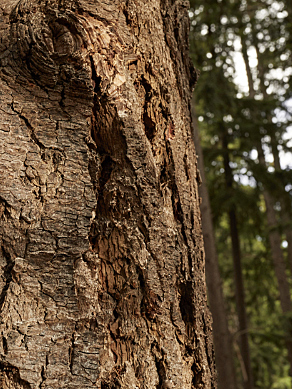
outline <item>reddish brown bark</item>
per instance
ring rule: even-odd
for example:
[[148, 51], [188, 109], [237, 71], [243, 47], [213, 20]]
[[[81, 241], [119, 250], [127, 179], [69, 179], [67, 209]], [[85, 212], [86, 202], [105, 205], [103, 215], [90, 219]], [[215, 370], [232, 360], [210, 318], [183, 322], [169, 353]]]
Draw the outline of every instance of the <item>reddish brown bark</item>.
[[146, 1], [52, 0], [3, 0], [0, 6], [0, 134], [1, 264], [0, 381], [3, 388], [70, 388], [215, 388], [210, 316], [206, 304], [203, 243], [201, 230], [194, 150], [191, 137], [190, 105], [191, 89], [196, 77], [188, 56], [188, 23], [187, 4], [183, 1]]

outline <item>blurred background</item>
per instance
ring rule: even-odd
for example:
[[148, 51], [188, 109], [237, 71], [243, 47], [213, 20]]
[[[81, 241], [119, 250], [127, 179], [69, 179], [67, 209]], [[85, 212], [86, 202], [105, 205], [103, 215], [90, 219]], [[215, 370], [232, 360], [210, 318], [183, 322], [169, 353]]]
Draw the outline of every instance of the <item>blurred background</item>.
[[191, 26], [190, 37], [191, 53], [194, 65], [200, 72], [200, 77], [194, 93], [193, 116], [193, 127], [199, 166], [201, 171], [202, 220], [206, 254], [206, 272], [209, 304], [213, 315], [214, 339], [220, 389], [262, 388], [281, 389], [292, 388], [291, 372], [292, 368], [292, 225], [291, 221], [292, 171], [292, 1], [253, 0], [192, 0], [189, 14]]

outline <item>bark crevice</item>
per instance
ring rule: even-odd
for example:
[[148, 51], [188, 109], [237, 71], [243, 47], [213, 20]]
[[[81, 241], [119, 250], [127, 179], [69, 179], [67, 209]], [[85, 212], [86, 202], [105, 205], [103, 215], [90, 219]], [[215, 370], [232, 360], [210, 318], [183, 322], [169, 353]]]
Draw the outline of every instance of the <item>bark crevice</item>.
[[[31, 387], [49, 388], [88, 389], [98, 386], [102, 388], [193, 388], [191, 366], [196, 346], [204, 371], [202, 381], [207, 389], [213, 377], [212, 367], [200, 342], [195, 345], [194, 328], [203, 328], [203, 322], [195, 310], [207, 306], [203, 278], [202, 241], [194, 248], [190, 236], [192, 227], [200, 234], [200, 226], [197, 215], [196, 184], [194, 177], [186, 174], [187, 166], [193, 167], [194, 151], [188, 140], [190, 129], [187, 119], [190, 95], [188, 75], [179, 56], [175, 73], [169, 51], [166, 47], [159, 2], [142, 3], [130, 0], [126, 3], [79, 0], [55, 1], [32, 0], [19, 3], [6, 27], [10, 34], [6, 41], [0, 29], [0, 84], [7, 93], [0, 106], [9, 125], [9, 133], [0, 137], [8, 151], [4, 159], [7, 176], [1, 175], [0, 196], [14, 207], [6, 221], [6, 210], [0, 224], [4, 232], [1, 244], [8, 250], [16, 240], [11, 257], [15, 262], [12, 279], [8, 287], [9, 295], [1, 307], [5, 323], [0, 328], [4, 345], [0, 350], [1, 358], [17, 368]], [[178, 89], [177, 78], [186, 86], [181, 95]], [[182, 41], [179, 37], [182, 32], [177, 26], [175, 45]], [[8, 378], [10, 388], [19, 389], [13, 378]], [[196, 265], [197, 274], [190, 274], [191, 263]], [[157, 31], [155, 45], [151, 31]], [[6, 263], [1, 257], [2, 274]], [[193, 213], [192, 226], [188, 221]]]

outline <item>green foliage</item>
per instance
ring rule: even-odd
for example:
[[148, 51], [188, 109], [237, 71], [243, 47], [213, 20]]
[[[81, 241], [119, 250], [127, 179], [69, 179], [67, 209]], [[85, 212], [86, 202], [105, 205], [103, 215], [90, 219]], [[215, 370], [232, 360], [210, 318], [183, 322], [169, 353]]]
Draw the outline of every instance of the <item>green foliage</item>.
[[[291, 152], [289, 141], [291, 130], [291, 109], [287, 103], [292, 96], [292, 1], [252, 0], [192, 0], [190, 13], [191, 23], [191, 52], [195, 66], [200, 70], [200, 78], [194, 94], [202, 145], [204, 150], [204, 160], [215, 228], [219, 261], [229, 318], [229, 325], [235, 341], [238, 337], [234, 290], [231, 242], [228, 221], [228, 212], [233, 206], [236, 210], [241, 242], [243, 273], [246, 293], [246, 306], [249, 319], [249, 328], [252, 362], [256, 388], [292, 388], [292, 382], [289, 376], [289, 366], [285, 344], [288, 334], [292, 333], [291, 318], [283, 315], [280, 308], [278, 287], [274, 272], [268, 238], [268, 229], [262, 192], [265, 187], [278, 202], [278, 223], [276, 227], [282, 234], [287, 226], [281, 219], [281, 208], [286, 203], [286, 210], [291, 213], [291, 170], [287, 167], [280, 169], [275, 162], [275, 155], [280, 152]], [[256, 150], [260, 144], [269, 157], [274, 152], [274, 161], [264, 165], [259, 162]], [[250, 67], [250, 75], [246, 74], [245, 68], [241, 67], [241, 78], [249, 80], [249, 85], [239, 86], [238, 70], [235, 62], [239, 60]], [[230, 186], [226, 186], [226, 158], [232, 173], [232, 182]], [[238, 362], [238, 375], [240, 370]]]

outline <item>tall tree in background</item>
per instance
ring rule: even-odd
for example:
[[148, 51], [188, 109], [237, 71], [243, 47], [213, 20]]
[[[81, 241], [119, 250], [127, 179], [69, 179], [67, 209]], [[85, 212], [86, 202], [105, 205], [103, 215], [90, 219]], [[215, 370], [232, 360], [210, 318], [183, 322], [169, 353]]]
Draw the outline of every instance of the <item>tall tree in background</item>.
[[[236, 307], [237, 306], [239, 339], [240, 349], [243, 362], [243, 373], [244, 389], [253, 389], [253, 382], [249, 344], [248, 329], [248, 321], [246, 312], [245, 297], [245, 291], [242, 270], [242, 257], [240, 243], [240, 235], [237, 219], [237, 206], [235, 201], [231, 201], [229, 206], [228, 213], [229, 224], [231, 240], [232, 252], [234, 271]], [[222, 137], [223, 164], [224, 168], [225, 176], [226, 194], [233, 197], [234, 181], [232, 170], [230, 164], [228, 135], [226, 132]]]
[[[276, 139], [278, 135], [276, 125], [272, 123], [273, 114], [278, 107], [281, 100], [276, 94], [283, 91], [277, 89], [273, 90], [275, 79], [269, 77], [269, 61], [264, 57], [264, 53], [269, 47], [273, 47], [263, 41], [260, 43], [261, 34], [259, 33], [264, 27], [268, 29], [270, 36], [279, 36], [281, 29], [279, 21], [275, 22], [276, 10], [265, 8], [265, 17], [264, 19], [256, 13], [264, 10], [260, 8], [255, 10], [248, 4], [243, 9], [243, 13], [242, 22], [244, 26], [242, 31], [247, 33], [241, 35], [242, 51], [247, 74], [249, 91], [247, 97], [253, 101], [248, 103], [253, 106], [250, 119], [259, 127], [250, 133], [251, 140], [255, 141], [256, 148], [258, 155], [258, 162], [261, 168], [260, 171], [265, 173], [266, 180], [256, 176], [257, 181], [261, 182], [266, 209], [269, 232], [269, 239], [276, 277], [278, 282], [279, 293], [281, 306], [284, 314], [292, 315], [292, 306], [290, 292], [290, 288], [286, 273], [286, 266], [281, 246], [282, 241], [280, 232], [277, 228], [278, 224], [276, 212], [274, 208], [275, 202], [269, 190], [269, 181], [266, 169], [266, 164], [263, 146], [264, 138], [269, 136], [269, 144], [274, 160], [274, 164], [279, 171], [280, 165], [278, 158], [278, 149]], [[248, 51], [249, 47], [253, 47], [257, 56], [257, 64], [252, 71], [248, 57]], [[288, 333], [286, 342], [291, 371], [292, 373], [292, 347], [291, 334]], [[284, 210], [287, 212], [285, 198], [283, 199], [282, 191], [277, 190], [277, 194]], [[281, 59], [283, 52], [283, 48], [281, 44], [275, 47], [277, 54], [277, 58]], [[270, 87], [274, 95], [272, 103], [268, 92]], [[264, 100], [264, 105], [257, 101], [257, 96]], [[286, 230], [289, 238], [290, 228], [286, 225]], [[256, 120], [260, 113], [261, 120]], [[281, 89], [281, 84], [276, 86]], [[244, 25], [245, 20], [248, 26]], [[262, 120], [266, 117], [266, 121]]]
[[[192, 42], [194, 62], [201, 71], [200, 82], [196, 91], [197, 110], [204, 151], [206, 170], [216, 231], [220, 270], [229, 278], [224, 280], [224, 290], [229, 308], [229, 324], [238, 328], [236, 322], [230, 320], [234, 311], [234, 301], [230, 287], [230, 264], [226, 259], [231, 253], [231, 239], [226, 227], [228, 208], [231, 203], [237, 208], [244, 281], [248, 286], [246, 290], [247, 311], [249, 315], [251, 347], [255, 385], [262, 388], [271, 387], [291, 387], [291, 381], [288, 375], [289, 366], [285, 360], [288, 352], [283, 348], [285, 339], [288, 351], [291, 336], [290, 313], [290, 293], [286, 265], [290, 249], [291, 221], [289, 217], [291, 210], [291, 174], [288, 168], [281, 166], [279, 154], [290, 150], [287, 130], [291, 124], [289, 101], [291, 97], [291, 48], [291, 4], [287, 2], [269, 1], [217, 1], [192, 2]], [[233, 191], [227, 192], [223, 185], [227, 170], [231, 170]], [[288, 243], [288, 253], [282, 249], [283, 233]], [[224, 155], [229, 157], [229, 162], [224, 164]], [[272, 274], [272, 262], [277, 275]], [[240, 75], [236, 62], [241, 64]], [[223, 148], [223, 132], [226, 138]], [[274, 351], [268, 354], [267, 349]]]
[[203, 242], [201, 230], [195, 153], [192, 141], [190, 112], [191, 90], [197, 77], [188, 57], [188, 11], [184, 1], [117, 1], [108, 2], [85, 0], [2, 0], [0, 6], [0, 141], [1, 159], [0, 182], [1, 268], [0, 385], [2, 389], [117, 388], [216, 388], [210, 316], [206, 303]]
[[198, 165], [202, 180], [199, 190], [199, 193], [202, 199], [201, 207], [202, 217], [202, 231], [203, 231], [206, 262], [206, 278], [210, 308], [212, 313], [213, 321], [213, 333], [215, 352], [215, 358], [218, 375], [218, 389], [235, 389], [237, 386], [234, 359], [234, 355], [231, 336], [228, 326], [227, 316], [223, 294], [221, 277], [219, 268], [215, 236], [213, 225], [212, 214], [207, 184], [204, 170], [205, 170], [201, 145], [195, 108], [193, 108], [192, 114], [194, 139], [196, 150], [198, 157]]
[[[242, 368], [244, 387], [248, 389], [253, 387], [253, 381], [251, 367], [250, 354], [248, 340], [248, 327], [244, 297], [244, 289], [241, 265], [241, 256], [240, 241], [237, 222], [236, 210], [237, 206], [233, 196], [233, 174], [230, 166], [229, 147], [229, 142], [228, 125], [225, 121], [226, 112], [224, 108], [224, 103], [228, 107], [230, 115], [234, 101], [233, 97], [234, 93], [234, 88], [231, 83], [225, 85], [224, 77], [221, 69], [215, 67], [215, 45], [210, 46], [208, 49], [212, 59], [209, 63], [212, 70], [212, 80], [209, 84], [206, 90], [206, 82], [200, 85], [198, 94], [201, 90], [202, 97], [207, 103], [203, 105], [207, 112], [211, 112], [214, 117], [214, 126], [212, 130], [217, 136], [221, 143], [221, 148], [218, 152], [222, 155], [223, 167], [225, 174], [224, 182], [225, 190], [225, 196], [229, 201], [224, 200], [225, 204], [225, 209], [228, 215], [231, 240], [232, 244], [232, 254], [234, 270], [234, 275], [235, 295], [237, 304], [239, 341], [241, 356], [243, 361]], [[194, 41], [195, 52], [200, 54], [200, 49]], [[209, 28], [206, 34], [211, 40], [212, 31]], [[214, 332], [216, 332], [216, 326], [214, 326]], [[221, 333], [217, 333], [218, 338]], [[220, 378], [220, 368], [219, 370], [219, 380]]]

